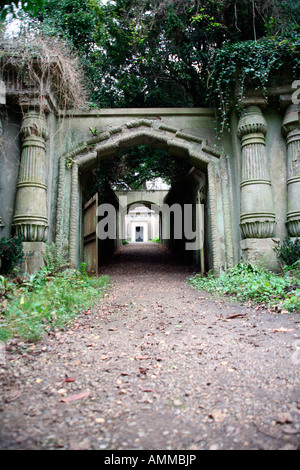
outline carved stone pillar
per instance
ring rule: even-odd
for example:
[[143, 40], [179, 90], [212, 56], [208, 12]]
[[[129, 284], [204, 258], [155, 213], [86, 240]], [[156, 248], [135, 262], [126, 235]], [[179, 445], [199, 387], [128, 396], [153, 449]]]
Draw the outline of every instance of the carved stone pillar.
[[299, 120], [300, 114], [300, 106], [293, 103], [287, 110], [283, 122], [282, 130], [286, 137], [287, 145], [287, 191], [288, 195], [287, 206], [287, 227], [290, 236], [295, 237], [300, 237], [300, 124]]
[[[0, 82], [0, 154], [2, 151], [2, 136], [3, 132], [2, 115], [2, 108], [6, 103], [6, 89], [5, 84], [1, 79]], [[0, 234], [1, 232], [1, 231], [5, 226], [1, 219], [1, 214], [0, 217]]]
[[46, 171], [46, 164], [45, 141], [47, 137], [47, 128], [44, 113], [28, 109], [23, 120], [21, 128], [21, 133], [23, 138], [21, 156], [19, 177], [17, 185], [17, 191], [15, 213], [13, 223], [17, 234], [24, 235], [24, 242], [46, 242], [48, 233], [47, 200]]
[[268, 167], [265, 144], [265, 136], [267, 132], [267, 124], [260, 108], [256, 106], [249, 106], [242, 113], [238, 126], [238, 135], [241, 139], [242, 153], [241, 199], [241, 208], [240, 225], [243, 239], [255, 238], [258, 239], [274, 237], [275, 221], [275, 217], [272, 190]]

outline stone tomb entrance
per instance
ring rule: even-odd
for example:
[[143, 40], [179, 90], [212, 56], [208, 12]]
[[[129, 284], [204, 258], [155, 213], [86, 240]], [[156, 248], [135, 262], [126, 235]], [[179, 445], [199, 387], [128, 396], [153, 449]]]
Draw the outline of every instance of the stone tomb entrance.
[[[72, 265], [78, 265], [84, 258], [85, 250], [83, 244], [84, 237], [81, 207], [84, 202], [83, 196], [84, 186], [89, 180], [90, 172], [105, 158], [112, 158], [117, 155], [120, 150], [141, 145], [167, 150], [171, 158], [183, 158], [190, 163], [191, 169], [185, 193], [178, 199], [174, 198], [171, 190], [167, 198], [168, 207], [176, 205], [184, 210], [185, 205], [189, 204], [193, 213], [197, 206], [205, 203], [206, 211], [205, 224], [205, 242], [206, 252], [204, 257], [203, 249], [201, 245], [193, 246], [191, 262], [202, 272], [209, 269], [219, 270], [223, 266], [233, 266], [233, 260], [230, 212], [229, 187], [226, 183], [227, 179], [226, 166], [219, 153], [215, 149], [208, 146], [206, 140], [199, 137], [182, 133], [178, 130], [162, 124], [158, 120], [144, 119], [137, 119], [119, 127], [110, 129], [92, 140], [93, 146], [88, 142], [85, 149], [79, 148], [67, 155], [61, 156], [56, 231], [56, 243], [61, 247], [63, 243], [62, 234], [65, 230], [64, 223], [64, 212], [66, 208], [66, 202], [70, 201], [69, 208], [70, 212], [68, 236], [66, 244], [69, 248], [69, 254]], [[169, 218], [162, 231], [162, 241], [172, 248], [178, 251], [186, 241], [193, 241], [186, 238], [184, 229], [182, 240], [178, 240], [174, 233], [174, 225]], [[118, 232], [115, 240], [103, 242], [99, 249], [105, 252], [116, 249], [122, 242], [123, 238]], [[135, 241], [143, 241], [145, 236], [145, 227], [139, 223], [135, 228]], [[67, 179], [70, 178], [70, 194], [66, 197], [65, 191]], [[192, 224], [195, 230], [196, 213], [192, 217]], [[70, 162], [69, 169], [65, 164], [66, 160]], [[198, 237], [199, 242], [204, 238]], [[203, 225], [199, 229], [204, 230]]]
[[[216, 145], [214, 110], [197, 108], [125, 109], [84, 110], [60, 112], [50, 94], [40, 103], [28, 94], [16, 104], [15, 98], [18, 91], [6, 83], [6, 119], [2, 118], [0, 193], [0, 223], [1, 237], [15, 233], [23, 235], [27, 270], [32, 273], [41, 266], [46, 243], [54, 242], [68, 257], [72, 265], [77, 266], [84, 260], [83, 208], [86, 202], [84, 188], [88, 185], [91, 173], [104, 159], [113, 158], [119, 151], [141, 145], [164, 149], [170, 157], [184, 159], [190, 164], [191, 174], [187, 176], [186, 190], [177, 200], [171, 189], [166, 201], [169, 206], [175, 203], [180, 205], [204, 203], [205, 253], [194, 248], [193, 263], [200, 269], [220, 271], [236, 264], [239, 260], [262, 263], [269, 268], [274, 268], [274, 239], [281, 240], [288, 234], [292, 237], [300, 236], [300, 222], [299, 105], [291, 104], [290, 85], [285, 89], [271, 90], [273, 105], [268, 105], [267, 99], [253, 97], [245, 100], [245, 108], [239, 117], [234, 111], [231, 116], [230, 131], [224, 134], [217, 148]], [[162, 234], [163, 241], [176, 250], [181, 250], [180, 241], [174, 237], [171, 218], [169, 239]], [[109, 248], [114, 250], [123, 240], [118, 237]]]

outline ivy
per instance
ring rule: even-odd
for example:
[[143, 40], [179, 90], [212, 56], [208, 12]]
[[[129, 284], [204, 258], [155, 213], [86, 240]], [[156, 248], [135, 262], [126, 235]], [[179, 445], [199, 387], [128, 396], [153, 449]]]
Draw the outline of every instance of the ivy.
[[235, 107], [238, 111], [241, 108], [243, 99], [249, 89], [260, 90], [264, 96], [266, 96], [268, 87], [280, 85], [284, 74], [289, 74], [294, 79], [300, 76], [300, 34], [295, 33], [289, 37], [266, 37], [256, 41], [245, 41], [231, 44], [231, 43], [226, 44], [220, 49], [216, 51], [211, 60], [211, 75], [208, 88], [209, 94], [209, 99], [215, 104], [222, 119], [222, 130], [228, 123], [228, 111]]
[[15, 267], [16, 267], [22, 262], [24, 258], [22, 242], [23, 242], [23, 236], [15, 236], [13, 237], [4, 237], [0, 239], [0, 273], [5, 274], [11, 273]]
[[81, 62], [86, 72], [86, 84], [89, 91], [89, 101], [101, 108], [106, 107], [205, 107], [213, 105], [221, 116], [223, 129], [227, 121], [228, 111], [234, 106], [240, 106], [242, 98], [251, 86], [264, 92], [277, 81], [279, 85], [284, 71], [289, 71], [296, 79], [300, 78], [299, 65], [300, 3], [293, 0], [179, 0], [108, 0], [104, 3], [97, 0], [48, 0], [39, 14], [31, 15], [38, 23], [69, 42], [79, 53]]
[[13, 0], [9, 1], [5, 1], [0, 3], [0, 21], [6, 20], [5, 19], [9, 13], [14, 17], [16, 17], [16, 10], [21, 7], [25, 13], [37, 14], [39, 10], [43, 8], [45, 0]]

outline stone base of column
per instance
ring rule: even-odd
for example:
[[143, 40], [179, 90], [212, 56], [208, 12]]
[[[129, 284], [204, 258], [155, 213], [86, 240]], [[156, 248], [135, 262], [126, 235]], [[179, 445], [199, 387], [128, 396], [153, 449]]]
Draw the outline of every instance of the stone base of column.
[[271, 238], [257, 239], [259, 238], [248, 238], [241, 241], [240, 249], [241, 259], [242, 263], [248, 262], [256, 266], [272, 271], [276, 272], [280, 271], [280, 267], [274, 249], [275, 245], [276, 247], [275, 241], [280, 241], [279, 239]]
[[25, 259], [21, 267], [21, 274], [25, 275], [29, 274], [30, 275], [35, 273], [44, 265], [44, 261], [43, 256], [46, 250], [46, 243], [42, 242], [23, 242], [23, 250]]

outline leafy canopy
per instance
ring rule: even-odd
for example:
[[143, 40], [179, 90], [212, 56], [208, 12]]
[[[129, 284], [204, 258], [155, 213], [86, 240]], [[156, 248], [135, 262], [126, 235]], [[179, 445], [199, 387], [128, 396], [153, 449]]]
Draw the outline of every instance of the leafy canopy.
[[9, 13], [14, 17], [16, 17], [16, 9], [21, 8], [25, 13], [37, 14], [39, 10], [43, 7], [45, 0], [13, 0], [9, 1], [0, 1], [0, 20], [4, 20]]
[[[86, 70], [91, 104], [101, 107], [146, 107], [177, 106], [205, 106], [214, 104], [216, 96], [216, 81], [220, 72], [220, 63], [219, 56], [224, 57], [230, 46], [236, 45], [234, 62], [223, 70], [222, 84], [226, 86], [228, 79], [225, 75], [230, 71], [230, 78], [237, 71], [235, 67], [237, 63], [240, 71], [239, 58], [246, 59], [251, 46], [264, 38], [273, 39], [274, 43], [266, 49], [263, 61], [258, 61], [254, 68], [262, 75], [266, 66], [269, 70], [268, 55], [276, 46], [277, 38], [283, 37], [292, 45], [296, 34], [299, 38], [300, 4], [291, 0], [168, 0], [109, 0], [104, 4], [99, 0], [48, 0], [42, 10], [31, 14], [32, 18], [53, 34], [59, 35], [71, 43], [80, 54]], [[247, 51], [242, 46], [246, 42], [250, 43]], [[247, 66], [241, 65], [247, 76]], [[272, 58], [272, 64], [277, 67]]]
[[96, 186], [91, 189], [91, 196], [96, 190], [102, 199], [107, 201], [111, 192], [111, 187], [115, 190], [132, 190], [145, 189], [146, 182], [157, 178], [161, 178], [171, 186], [186, 175], [190, 169], [190, 165], [186, 162], [172, 157], [164, 150], [156, 149], [142, 145], [119, 153], [117, 157], [113, 159], [103, 160], [96, 170], [96, 177], [97, 181]]
[[[109, 0], [104, 4], [99, 0], [47, 0], [42, 10], [28, 13], [33, 21], [50, 34], [63, 38], [70, 43], [79, 54], [86, 73], [86, 85], [89, 91], [90, 107], [179, 107], [214, 106], [226, 123], [228, 110], [235, 104], [250, 85], [263, 90], [287, 72], [296, 80], [300, 75], [299, 51], [300, 47], [300, 3], [292, 0]], [[121, 158], [118, 171], [107, 174], [107, 178], [116, 182], [120, 181], [119, 175], [122, 167], [124, 184], [141, 184], [130, 180], [147, 173], [150, 180], [152, 175], [149, 162], [156, 169], [152, 150], [140, 150], [131, 159]]]

